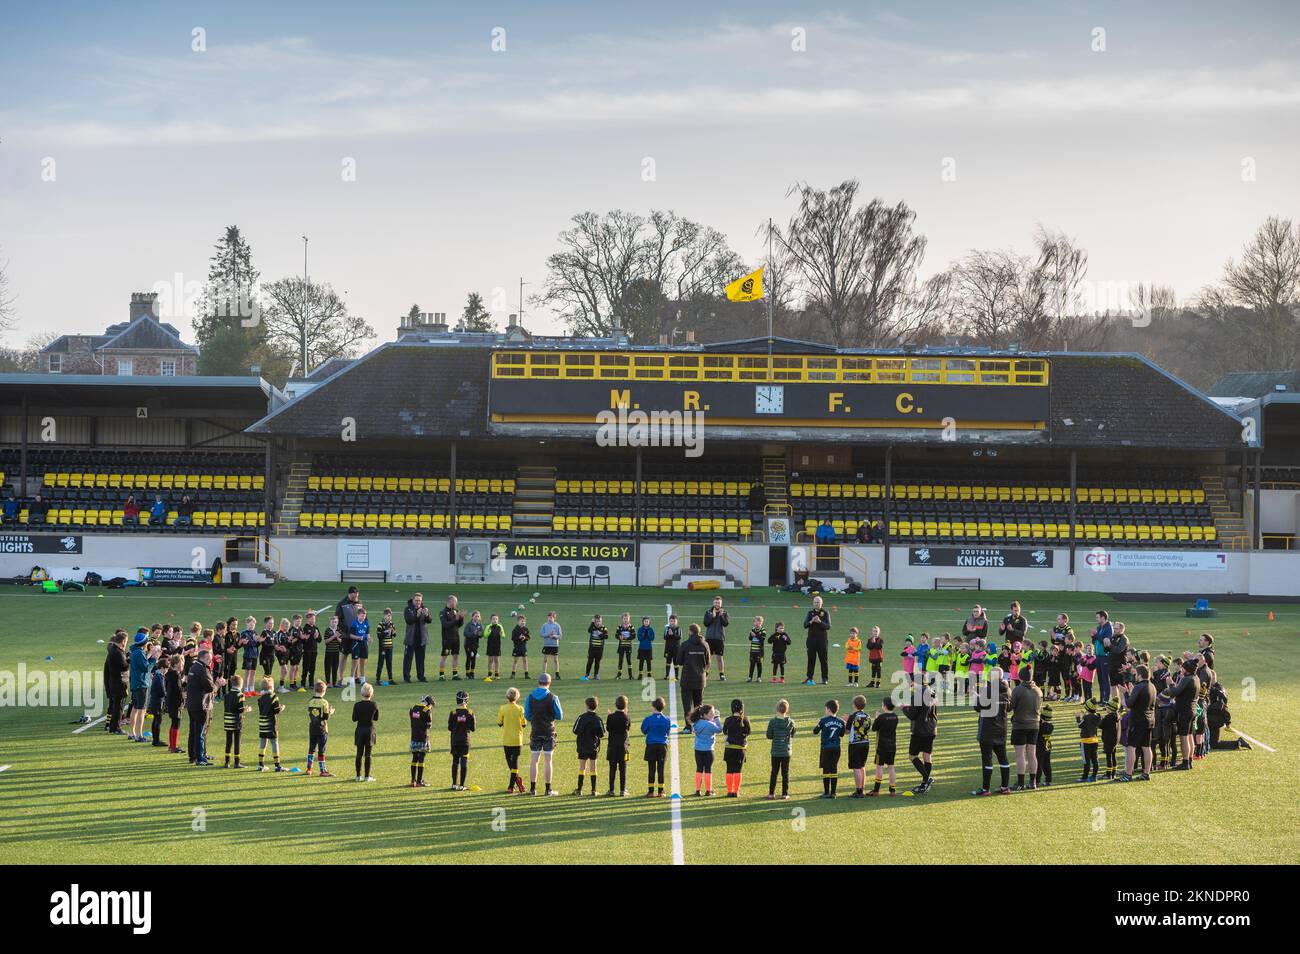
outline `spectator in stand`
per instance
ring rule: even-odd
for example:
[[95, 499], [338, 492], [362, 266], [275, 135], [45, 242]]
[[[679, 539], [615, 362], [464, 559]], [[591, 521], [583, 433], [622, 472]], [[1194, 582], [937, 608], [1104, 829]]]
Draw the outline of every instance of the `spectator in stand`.
[[161, 526], [165, 524], [165, 520], [167, 513], [167, 507], [161, 495], [158, 495], [150, 511], [148, 522], [150, 526]]
[[12, 490], [5, 500], [3, 506], [2, 522], [7, 525], [17, 523], [20, 512], [20, 508], [19, 503]]
[[48, 502], [43, 499], [42, 495], [38, 491], [28, 508], [28, 519], [27, 521], [29, 525], [37, 525], [45, 523], [49, 508]]
[[826, 517], [817, 527], [815, 533], [815, 542], [819, 544], [830, 544], [835, 542], [836, 536], [834, 528], [829, 517]]
[[872, 529], [868, 521], [864, 520], [858, 523], [855, 539], [858, 544], [869, 544], [873, 542]]
[[192, 525], [192, 518], [194, 507], [188, 495], [183, 495], [182, 499], [177, 508], [177, 515], [173, 525], [177, 526], [187, 526]]
[[123, 525], [137, 526], [139, 518], [139, 507], [133, 494], [129, 495], [124, 504], [123, 509]]

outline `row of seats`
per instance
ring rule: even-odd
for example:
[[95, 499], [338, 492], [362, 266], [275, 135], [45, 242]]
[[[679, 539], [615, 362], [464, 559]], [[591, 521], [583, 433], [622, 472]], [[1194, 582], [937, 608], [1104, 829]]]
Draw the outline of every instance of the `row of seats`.
[[[412, 531], [424, 533], [447, 533], [451, 524], [449, 515], [445, 513], [304, 513], [299, 513], [298, 526], [299, 532], [380, 531]], [[456, 527], [458, 532], [479, 533], [510, 533], [512, 521], [511, 514], [456, 513]]]
[[[127, 524], [121, 509], [89, 509], [56, 507], [49, 509], [45, 523], [50, 526], [75, 528], [80, 527], [100, 527], [157, 531], [161, 527], [148, 525], [148, 513], [142, 513], [136, 523]], [[261, 511], [240, 510], [230, 511], [195, 510], [191, 517], [193, 526], [204, 528], [245, 528], [265, 526], [265, 514]], [[175, 529], [176, 511], [167, 514], [166, 523], [161, 529]], [[19, 520], [23, 523], [28, 523], [28, 513], [24, 510]]]
[[[1069, 503], [1069, 486], [1050, 486], [935, 484], [893, 483], [891, 499], [929, 500]], [[1187, 506], [1205, 504], [1205, 491], [1201, 488], [1087, 487], [1076, 487], [1076, 501], [1083, 503], [1122, 503]], [[790, 498], [831, 498], [884, 499], [884, 483], [793, 482], [788, 485]]]
[[[748, 496], [752, 483], [737, 480], [725, 481], [666, 479], [642, 480], [642, 492], [647, 495], [738, 496]], [[614, 495], [633, 495], [635, 483], [632, 479], [583, 479], [557, 479], [555, 489], [557, 494]]]
[[[445, 493], [450, 492], [451, 482], [449, 477], [373, 475], [319, 475], [313, 474], [308, 477], [308, 491], [387, 492], [416, 493], [434, 492]], [[457, 477], [455, 491], [459, 494], [477, 493], [513, 494], [515, 489], [515, 478], [487, 477]]]
[[[657, 535], [747, 539], [753, 533], [753, 521], [748, 518], [728, 518], [661, 516], [641, 517], [641, 530], [644, 535]], [[557, 515], [552, 518], [552, 531], [557, 534], [585, 536], [631, 535], [636, 525], [636, 518], [626, 516], [610, 517], [602, 515]]]
[[[63, 470], [70, 471], [122, 471], [154, 473], [261, 473], [264, 469], [264, 456], [258, 453], [199, 450], [156, 450], [64, 447], [43, 443], [33, 443], [28, 448], [27, 460], [31, 472]], [[18, 447], [0, 449], [0, 459], [8, 468], [22, 459]]]
[[[1069, 523], [1032, 523], [970, 522], [950, 523], [941, 521], [925, 522], [901, 520], [893, 523], [890, 528], [891, 538], [901, 541], [967, 541], [1004, 540], [1049, 543], [1056, 541], [1070, 541]], [[1075, 525], [1075, 540], [1087, 542], [1123, 541], [1127, 543], [1208, 545], [1217, 542], [1216, 526], [1161, 524], [1084, 524]], [[811, 536], [816, 526], [807, 521], [805, 531]]]
[[44, 486], [56, 490], [66, 488], [118, 488], [124, 492], [170, 490], [264, 490], [265, 474], [197, 474], [119, 473], [78, 471], [45, 472], [43, 480]]

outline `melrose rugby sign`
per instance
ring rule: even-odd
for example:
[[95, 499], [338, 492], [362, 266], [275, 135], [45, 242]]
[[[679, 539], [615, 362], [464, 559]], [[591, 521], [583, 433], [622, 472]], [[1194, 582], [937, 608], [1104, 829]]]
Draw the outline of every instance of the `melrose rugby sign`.
[[586, 561], [608, 563], [629, 562], [633, 561], [633, 545], [629, 543], [615, 543], [591, 541], [548, 541], [511, 540], [493, 542], [492, 553], [507, 560], [523, 560]]

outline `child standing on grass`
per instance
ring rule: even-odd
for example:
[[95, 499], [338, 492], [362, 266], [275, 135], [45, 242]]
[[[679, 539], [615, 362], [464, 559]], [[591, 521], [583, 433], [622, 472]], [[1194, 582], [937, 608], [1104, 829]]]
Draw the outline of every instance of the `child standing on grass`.
[[274, 649], [277, 663], [279, 667], [279, 688], [281, 692], [288, 691], [288, 676], [290, 661], [291, 626], [288, 618], [282, 618], [276, 631]]
[[652, 713], [644, 718], [641, 724], [641, 730], [645, 739], [645, 757], [648, 773], [648, 789], [645, 797], [664, 797], [664, 771], [667, 755], [667, 745], [672, 726], [671, 722], [664, 714], [665, 702], [662, 697], [658, 697], [651, 702]]
[[510, 687], [505, 694], [506, 702], [498, 709], [498, 726], [503, 728], [503, 746], [505, 759], [509, 770], [509, 784], [505, 793], [509, 794], [517, 790], [519, 794], [524, 794], [524, 785], [518, 770], [519, 758], [522, 746], [523, 731], [527, 723], [523, 707], [517, 702], [520, 694], [518, 688]]
[[245, 701], [240, 676], [234, 675], [223, 694], [224, 727], [226, 738], [224, 768], [233, 768], [238, 769], [243, 767], [240, 760], [240, 744], [244, 714], [251, 711], [251, 707]]
[[[629, 741], [631, 722], [627, 714], [628, 698], [623, 694], [615, 699], [614, 709], [609, 712], [605, 724], [607, 743], [607, 758], [609, 765], [609, 784], [606, 795], [611, 797], [617, 794], [624, 797], [628, 795], [626, 778], [629, 753]], [[617, 775], [618, 789], [614, 788]]]
[[263, 628], [260, 633], [258, 639], [259, 652], [258, 659], [264, 677], [271, 677], [273, 672], [275, 660], [275, 645], [277, 632], [274, 617], [266, 616], [263, 621]]
[[429, 733], [432, 723], [432, 713], [435, 701], [431, 695], [426, 695], [409, 710], [411, 732], [409, 749], [411, 753], [410, 779], [410, 787], [417, 788], [429, 787], [423, 777], [426, 756], [430, 750]]
[[903, 649], [900, 654], [902, 661], [902, 667], [908, 681], [909, 685], [913, 683], [915, 678], [915, 671], [917, 652], [913, 642], [913, 637], [909, 634], [905, 639]]
[[605, 733], [604, 723], [596, 712], [598, 700], [595, 696], [585, 699], [585, 710], [577, 719], [572, 728], [575, 737], [576, 751], [579, 762], [578, 782], [574, 794], [580, 797], [583, 793], [585, 775], [590, 777], [592, 797], [596, 795], [597, 782], [596, 769], [601, 741]]
[[1053, 707], [1049, 704], [1044, 704], [1040, 712], [1039, 730], [1036, 742], [1037, 760], [1037, 772], [1036, 779], [1041, 786], [1050, 786], [1052, 782], [1051, 753], [1052, 749], [1052, 735], [1054, 731], [1053, 714]]
[[356, 618], [351, 627], [352, 642], [351, 647], [351, 664], [350, 671], [352, 684], [366, 684], [365, 668], [368, 656], [370, 637], [370, 624], [365, 607], [359, 606], [356, 611]]
[[485, 631], [488, 673], [484, 681], [491, 682], [500, 677], [500, 660], [505, 632], [498, 614], [493, 613], [489, 616], [489, 621]]
[[242, 651], [243, 685], [247, 686], [249, 695], [253, 694], [259, 650], [259, 643], [255, 617], [249, 615], [245, 622], [245, 628], [238, 634], [238, 643]]
[[147, 712], [152, 720], [151, 725], [152, 747], [161, 747], [165, 745], [161, 737], [162, 714], [166, 695], [165, 676], [167, 665], [167, 658], [163, 657], [152, 670], [150, 678], [150, 684], [147, 701]]
[[[712, 771], [715, 737], [723, 730], [715, 708], [707, 703], [696, 708], [691, 718], [691, 730], [694, 736], [695, 774], [695, 796], [712, 796]], [[704, 792], [701, 791], [701, 781], [704, 785]]]
[[266, 771], [265, 752], [269, 745], [272, 752], [275, 772], [283, 772], [284, 768], [281, 762], [278, 735], [278, 717], [285, 707], [274, 690], [274, 680], [269, 676], [265, 676], [261, 683], [261, 693], [258, 699], [259, 727], [258, 772]]
[[761, 682], [763, 677], [763, 663], [768, 636], [763, 627], [765, 619], [761, 616], [754, 616], [753, 625], [748, 635], [749, 661], [747, 683]]
[[864, 695], [856, 695], [852, 701], [854, 710], [847, 721], [846, 728], [848, 739], [848, 767], [853, 773], [856, 788], [852, 797], [859, 798], [864, 797], [867, 758], [869, 754], [872, 719], [865, 711], [867, 701]]
[[626, 661], [628, 675], [628, 679], [632, 679], [632, 645], [635, 639], [635, 632], [631, 624], [629, 613], [623, 613], [619, 624], [616, 628], [614, 634], [617, 652], [617, 664], [616, 679], [621, 679], [624, 662]]
[[480, 610], [473, 610], [462, 631], [465, 653], [465, 672], [466, 678], [472, 681], [476, 678], [476, 667], [480, 644], [485, 631]]
[[342, 634], [340, 630], [340, 622], [338, 616], [332, 616], [323, 638], [325, 653], [324, 667], [325, 673], [325, 681], [330, 687], [339, 688], [342, 684], [340, 678], [340, 661], [342, 653]]
[[767, 639], [772, 648], [771, 663], [772, 683], [785, 683], [785, 670], [788, 650], [791, 644], [791, 639], [782, 621], [776, 621], [773, 634]]
[[601, 614], [595, 614], [588, 628], [588, 652], [585, 673], [581, 681], [587, 681], [593, 678], [599, 681], [599, 671], [605, 643], [609, 639], [609, 634], [603, 623]]
[[1099, 729], [1101, 738], [1101, 745], [1105, 755], [1106, 765], [1105, 778], [1112, 781], [1117, 773], [1117, 750], [1119, 731], [1119, 703], [1117, 699], [1112, 699], [1102, 705]]
[[319, 775], [323, 778], [332, 777], [326, 766], [326, 752], [328, 736], [328, 720], [335, 710], [325, 698], [327, 689], [325, 682], [319, 681], [314, 684], [314, 693], [307, 705], [309, 720], [309, 749], [306, 762], [305, 774], [311, 776], [314, 758], [319, 764]]
[[466, 780], [470, 747], [470, 738], [475, 729], [475, 719], [473, 711], [469, 707], [469, 694], [464, 690], [459, 690], [456, 695], [456, 706], [449, 715], [448, 724], [452, 762], [452, 791], [467, 791]]
[[766, 736], [771, 742], [771, 768], [767, 800], [775, 800], [778, 773], [781, 779], [782, 789], [780, 799], [789, 800], [789, 769], [792, 750], [792, 740], [796, 730], [794, 722], [788, 717], [789, 705], [788, 700], [782, 699], [777, 702], [774, 715], [769, 721], [766, 731]]
[[[376, 630], [377, 644], [377, 657], [376, 682], [382, 685], [393, 685], [392, 661], [395, 638], [395, 626], [393, 618], [393, 612], [391, 608], [385, 608]], [[388, 676], [387, 682], [383, 679], [385, 663], [387, 664]]]
[[1083, 771], [1079, 779], [1080, 782], [1096, 782], [1099, 767], [1098, 762], [1099, 729], [1101, 718], [1097, 701], [1089, 697], [1084, 704], [1085, 711], [1075, 717], [1080, 733], [1080, 741], [1083, 752]]
[[543, 666], [543, 672], [549, 672], [549, 664], [554, 660], [554, 677], [557, 681], [561, 678], [560, 671], [559, 649], [563, 634], [562, 628], [558, 622], [556, 610], [550, 610], [547, 615], [547, 619], [540, 628], [539, 633], [542, 640]]
[[836, 795], [838, 776], [838, 767], [841, 751], [841, 740], [847, 725], [838, 715], [839, 705], [838, 700], [832, 699], [826, 702], [824, 715], [814, 727], [813, 734], [821, 737], [820, 759], [823, 785], [823, 798], [833, 799]]
[[512, 679], [516, 674], [517, 668], [521, 659], [523, 666], [523, 674], [525, 678], [529, 678], [528, 665], [528, 653], [527, 644], [531, 637], [525, 615], [521, 612], [517, 617], [517, 622], [511, 633], [512, 651], [512, 662], [511, 673]]
[[321, 635], [317, 625], [315, 612], [307, 611], [300, 634], [301, 652], [300, 687], [315, 686], [316, 680], [316, 667], [319, 645], [321, 641]]
[[884, 655], [884, 643], [879, 626], [872, 626], [866, 645], [871, 669], [868, 688], [876, 688], [880, 687], [882, 675], [882, 667]]
[[655, 637], [655, 632], [649, 616], [643, 616], [636, 633], [637, 641], [637, 647], [638, 679], [653, 677], [653, 649]]
[[182, 670], [183, 657], [177, 652], [169, 657], [169, 663], [165, 677], [165, 702], [169, 720], [168, 753], [173, 754], [179, 753], [179, 729], [181, 721], [180, 712], [182, 704], [183, 686]]
[[739, 797], [747, 746], [747, 739], [751, 732], [751, 724], [745, 714], [743, 700], [733, 699], [731, 703], [731, 715], [723, 722], [722, 731], [724, 738], [724, 760], [726, 772], [727, 797], [734, 798]]
[[862, 644], [858, 627], [850, 628], [845, 644], [845, 667], [848, 674], [847, 687], [858, 687]]
[[673, 671], [677, 654], [681, 645], [682, 635], [676, 614], [669, 616], [664, 632], [665, 680], [674, 681]]
[[876, 745], [875, 768], [873, 789], [866, 795], [878, 796], [884, 772], [888, 771], [890, 796], [896, 795], [896, 775], [895, 764], [898, 717], [893, 699], [887, 695], [882, 701], [882, 706], [872, 722], [872, 729], [876, 735]]
[[370, 775], [373, 749], [377, 741], [377, 733], [374, 725], [379, 719], [379, 708], [373, 700], [373, 686], [367, 684], [361, 687], [360, 698], [353, 706], [352, 720], [356, 725], [354, 736], [354, 743], [356, 748], [355, 767], [356, 782], [372, 782], [376, 780]]

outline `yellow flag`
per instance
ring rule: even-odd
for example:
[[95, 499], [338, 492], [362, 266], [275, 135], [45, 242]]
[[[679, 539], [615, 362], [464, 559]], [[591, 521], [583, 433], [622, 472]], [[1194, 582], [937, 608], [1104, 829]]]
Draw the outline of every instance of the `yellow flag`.
[[753, 272], [727, 285], [725, 290], [727, 299], [731, 301], [744, 302], [762, 299], [764, 295], [763, 284], [763, 266]]

